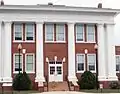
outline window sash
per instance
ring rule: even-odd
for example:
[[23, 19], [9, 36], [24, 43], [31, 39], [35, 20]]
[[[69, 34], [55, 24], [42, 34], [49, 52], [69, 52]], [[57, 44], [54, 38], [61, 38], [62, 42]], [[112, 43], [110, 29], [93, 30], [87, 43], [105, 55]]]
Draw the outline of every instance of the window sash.
[[94, 25], [87, 25], [87, 41], [90, 42], [95, 42], [95, 29]]
[[[15, 70], [19, 69], [19, 54], [14, 54], [14, 72], [19, 72]], [[22, 58], [23, 58], [21, 53], [20, 56], [20, 70], [22, 70]]]
[[60, 24], [56, 25], [56, 41], [65, 41], [65, 28], [64, 24], [62, 25], [63, 24]]
[[116, 55], [116, 71], [120, 71], [120, 55]]
[[88, 68], [89, 71], [95, 71], [96, 69], [95, 64], [96, 66], [96, 55], [94, 54], [88, 54], [87, 56]]
[[54, 41], [54, 25], [52, 24], [46, 24], [45, 27], [45, 40], [48, 41]]
[[76, 41], [84, 41], [84, 25], [76, 25]]
[[77, 65], [77, 71], [84, 71], [85, 67], [84, 69], [85, 63], [85, 55], [83, 54], [78, 54], [76, 55]]
[[22, 35], [23, 37], [22, 32], [23, 32], [22, 29], [22, 27], [23, 29], [22, 24], [14, 24], [14, 40], [17, 41], [22, 40]]
[[33, 41], [34, 39], [34, 24], [26, 24], [25, 26], [26, 38], [27, 41]]
[[29, 72], [34, 72], [34, 54], [26, 54], [26, 71]]

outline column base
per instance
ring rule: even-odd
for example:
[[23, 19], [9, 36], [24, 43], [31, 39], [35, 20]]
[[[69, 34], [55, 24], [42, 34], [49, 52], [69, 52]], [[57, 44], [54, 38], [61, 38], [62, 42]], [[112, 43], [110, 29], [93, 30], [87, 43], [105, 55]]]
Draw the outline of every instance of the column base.
[[102, 84], [103, 86], [103, 88], [110, 88], [110, 83], [114, 81], [118, 81], [118, 77], [116, 76], [112, 76], [104, 77], [106, 76], [102, 76], [98, 77], [99, 81], [99, 85]]
[[45, 78], [43, 77], [36, 77], [35, 80], [35, 82], [45, 82]]
[[98, 81], [106, 81], [107, 77], [105, 76], [98, 76]]
[[68, 76], [68, 80], [71, 81], [78, 81], [77, 77], [75, 76]]
[[98, 76], [98, 80], [101, 81], [118, 81], [118, 77], [116, 76], [107, 76], [109, 77], [105, 76]]
[[3, 77], [2, 82], [5, 83], [12, 83], [12, 78], [10, 77]]
[[116, 76], [108, 76], [108, 81], [118, 81], [118, 77]]

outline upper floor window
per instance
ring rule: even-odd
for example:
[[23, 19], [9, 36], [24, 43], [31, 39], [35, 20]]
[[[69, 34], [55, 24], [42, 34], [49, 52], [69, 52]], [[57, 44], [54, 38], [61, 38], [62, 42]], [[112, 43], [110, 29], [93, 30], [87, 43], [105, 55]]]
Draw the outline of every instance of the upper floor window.
[[58, 42], [62, 42], [65, 41], [65, 25], [63, 24], [46, 24], [45, 27], [45, 41], [48, 42], [56, 42], [54, 41]]
[[95, 71], [96, 59], [96, 55], [94, 54], [88, 54], [87, 57], [88, 69], [90, 71]]
[[[19, 54], [14, 54], [14, 72], [18, 72], [19, 70]], [[22, 62], [23, 58], [22, 54], [20, 54], [20, 70], [21, 72], [23, 70], [22, 66]]]
[[25, 39], [28, 41], [33, 41], [34, 39], [34, 24], [25, 24], [25, 35], [26, 33]]
[[25, 56], [26, 60], [26, 72], [34, 72], [34, 54], [26, 54], [26, 58]]
[[46, 24], [45, 27], [45, 40], [48, 41], [54, 41], [54, 25], [52, 24]]
[[87, 25], [87, 42], [95, 42], [95, 29], [94, 25]]
[[120, 71], [120, 55], [116, 55], [116, 71]]
[[85, 55], [83, 54], [78, 54], [76, 55], [77, 65], [77, 71], [79, 72], [80, 71], [84, 71], [85, 67], [84, 69], [85, 63]]
[[76, 41], [84, 41], [84, 26], [82, 25], [76, 25]]
[[64, 25], [60, 24], [58, 25], [56, 25], [56, 41], [65, 41], [65, 30]]
[[14, 24], [14, 39], [15, 41], [19, 41], [23, 40], [23, 29], [22, 24]]

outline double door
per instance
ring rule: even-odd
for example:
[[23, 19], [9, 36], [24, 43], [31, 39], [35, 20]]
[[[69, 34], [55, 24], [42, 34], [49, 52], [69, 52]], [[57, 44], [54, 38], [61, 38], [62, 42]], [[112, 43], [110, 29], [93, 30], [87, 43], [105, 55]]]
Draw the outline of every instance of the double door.
[[63, 81], [63, 69], [62, 62], [57, 63], [49, 64], [49, 82], [55, 81], [56, 82]]

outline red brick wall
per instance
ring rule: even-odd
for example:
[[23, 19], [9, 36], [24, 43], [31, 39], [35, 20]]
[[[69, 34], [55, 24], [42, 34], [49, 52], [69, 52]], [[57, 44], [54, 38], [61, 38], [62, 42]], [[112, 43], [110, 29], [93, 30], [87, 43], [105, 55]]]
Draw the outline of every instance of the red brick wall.
[[[63, 61], [61, 60], [65, 57], [66, 60], [63, 64], [63, 79], [64, 81], [67, 74], [68, 76], [68, 56], [67, 58], [68, 54], [68, 49], [67, 51], [68, 46], [67, 48], [68, 44], [67, 46], [68, 42], [67, 40], [68, 40], [67, 34], [68, 36], [67, 31], [67, 25], [65, 25], [65, 32], [66, 38], [65, 36], [66, 42], [64, 43], [45, 43], [45, 23], [44, 25], [44, 29], [43, 27], [44, 35], [43, 33], [44, 39], [44, 71], [45, 69], [44, 74], [45, 76], [49, 76], [48, 71], [48, 63], [46, 61], [46, 57], [50, 58], [48, 59], [50, 60], [54, 60], [54, 56], [57, 56], [57, 59]], [[54, 23], [54, 30], [55, 30], [55, 26], [56, 26]], [[55, 31], [54, 33], [54, 35], [56, 35]], [[56, 39], [56, 37], [53, 38]]]
[[[36, 38], [35, 39], [35, 42], [25, 42], [25, 28], [25, 23], [23, 23], [23, 40], [24, 42], [22, 42], [21, 41], [22, 49], [27, 49], [26, 50], [26, 53], [34, 53], [35, 57], [35, 69], [36, 69]], [[17, 48], [19, 43], [21, 42], [18, 42], [13, 42], [13, 38], [14, 34], [13, 36], [14, 32], [14, 29], [13, 31], [14, 26], [14, 22], [12, 25], [12, 50], [11, 48], [12, 52], [12, 76], [13, 78], [16, 74], [13, 73], [13, 66], [14, 66], [13, 62], [14, 64], [13, 59], [13, 55], [14, 53], [18, 53], [18, 48]], [[34, 81], [35, 83], [35, 76], [36, 70], [35, 71], [35, 73], [30, 73], [28, 74], [31, 80], [32, 80], [33, 87], [34, 89], [34, 83], [35, 85]], [[23, 54], [23, 71], [25, 71], [25, 54]], [[35, 37], [36, 37], [36, 25], [34, 23], [35, 31]], [[21, 49], [21, 54], [22, 52], [22, 51]]]
[[[95, 31], [95, 39], [96, 43], [84, 43], [86, 42], [82, 43], [75, 43], [75, 54], [80, 53], [81, 53], [85, 54], [84, 50], [87, 49], [88, 51], [88, 53], [95, 53], [94, 45], [97, 43], [97, 27], [98, 26], [94, 25]], [[86, 30], [86, 24], [84, 24], [84, 34], [85, 38], [84, 36], [85, 40], [86, 41], [87, 41]], [[77, 78], [80, 78], [82, 73], [76, 73]], [[87, 62], [85, 62], [85, 67], [87, 70]], [[85, 56], [85, 61], [88, 61], [86, 59], [88, 58]], [[76, 30], [75, 29], [75, 31], [76, 31]], [[76, 40], [76, 37], [75, 38]], [[76, 65], [77, 65], [77, 64], [76, 63]]]

